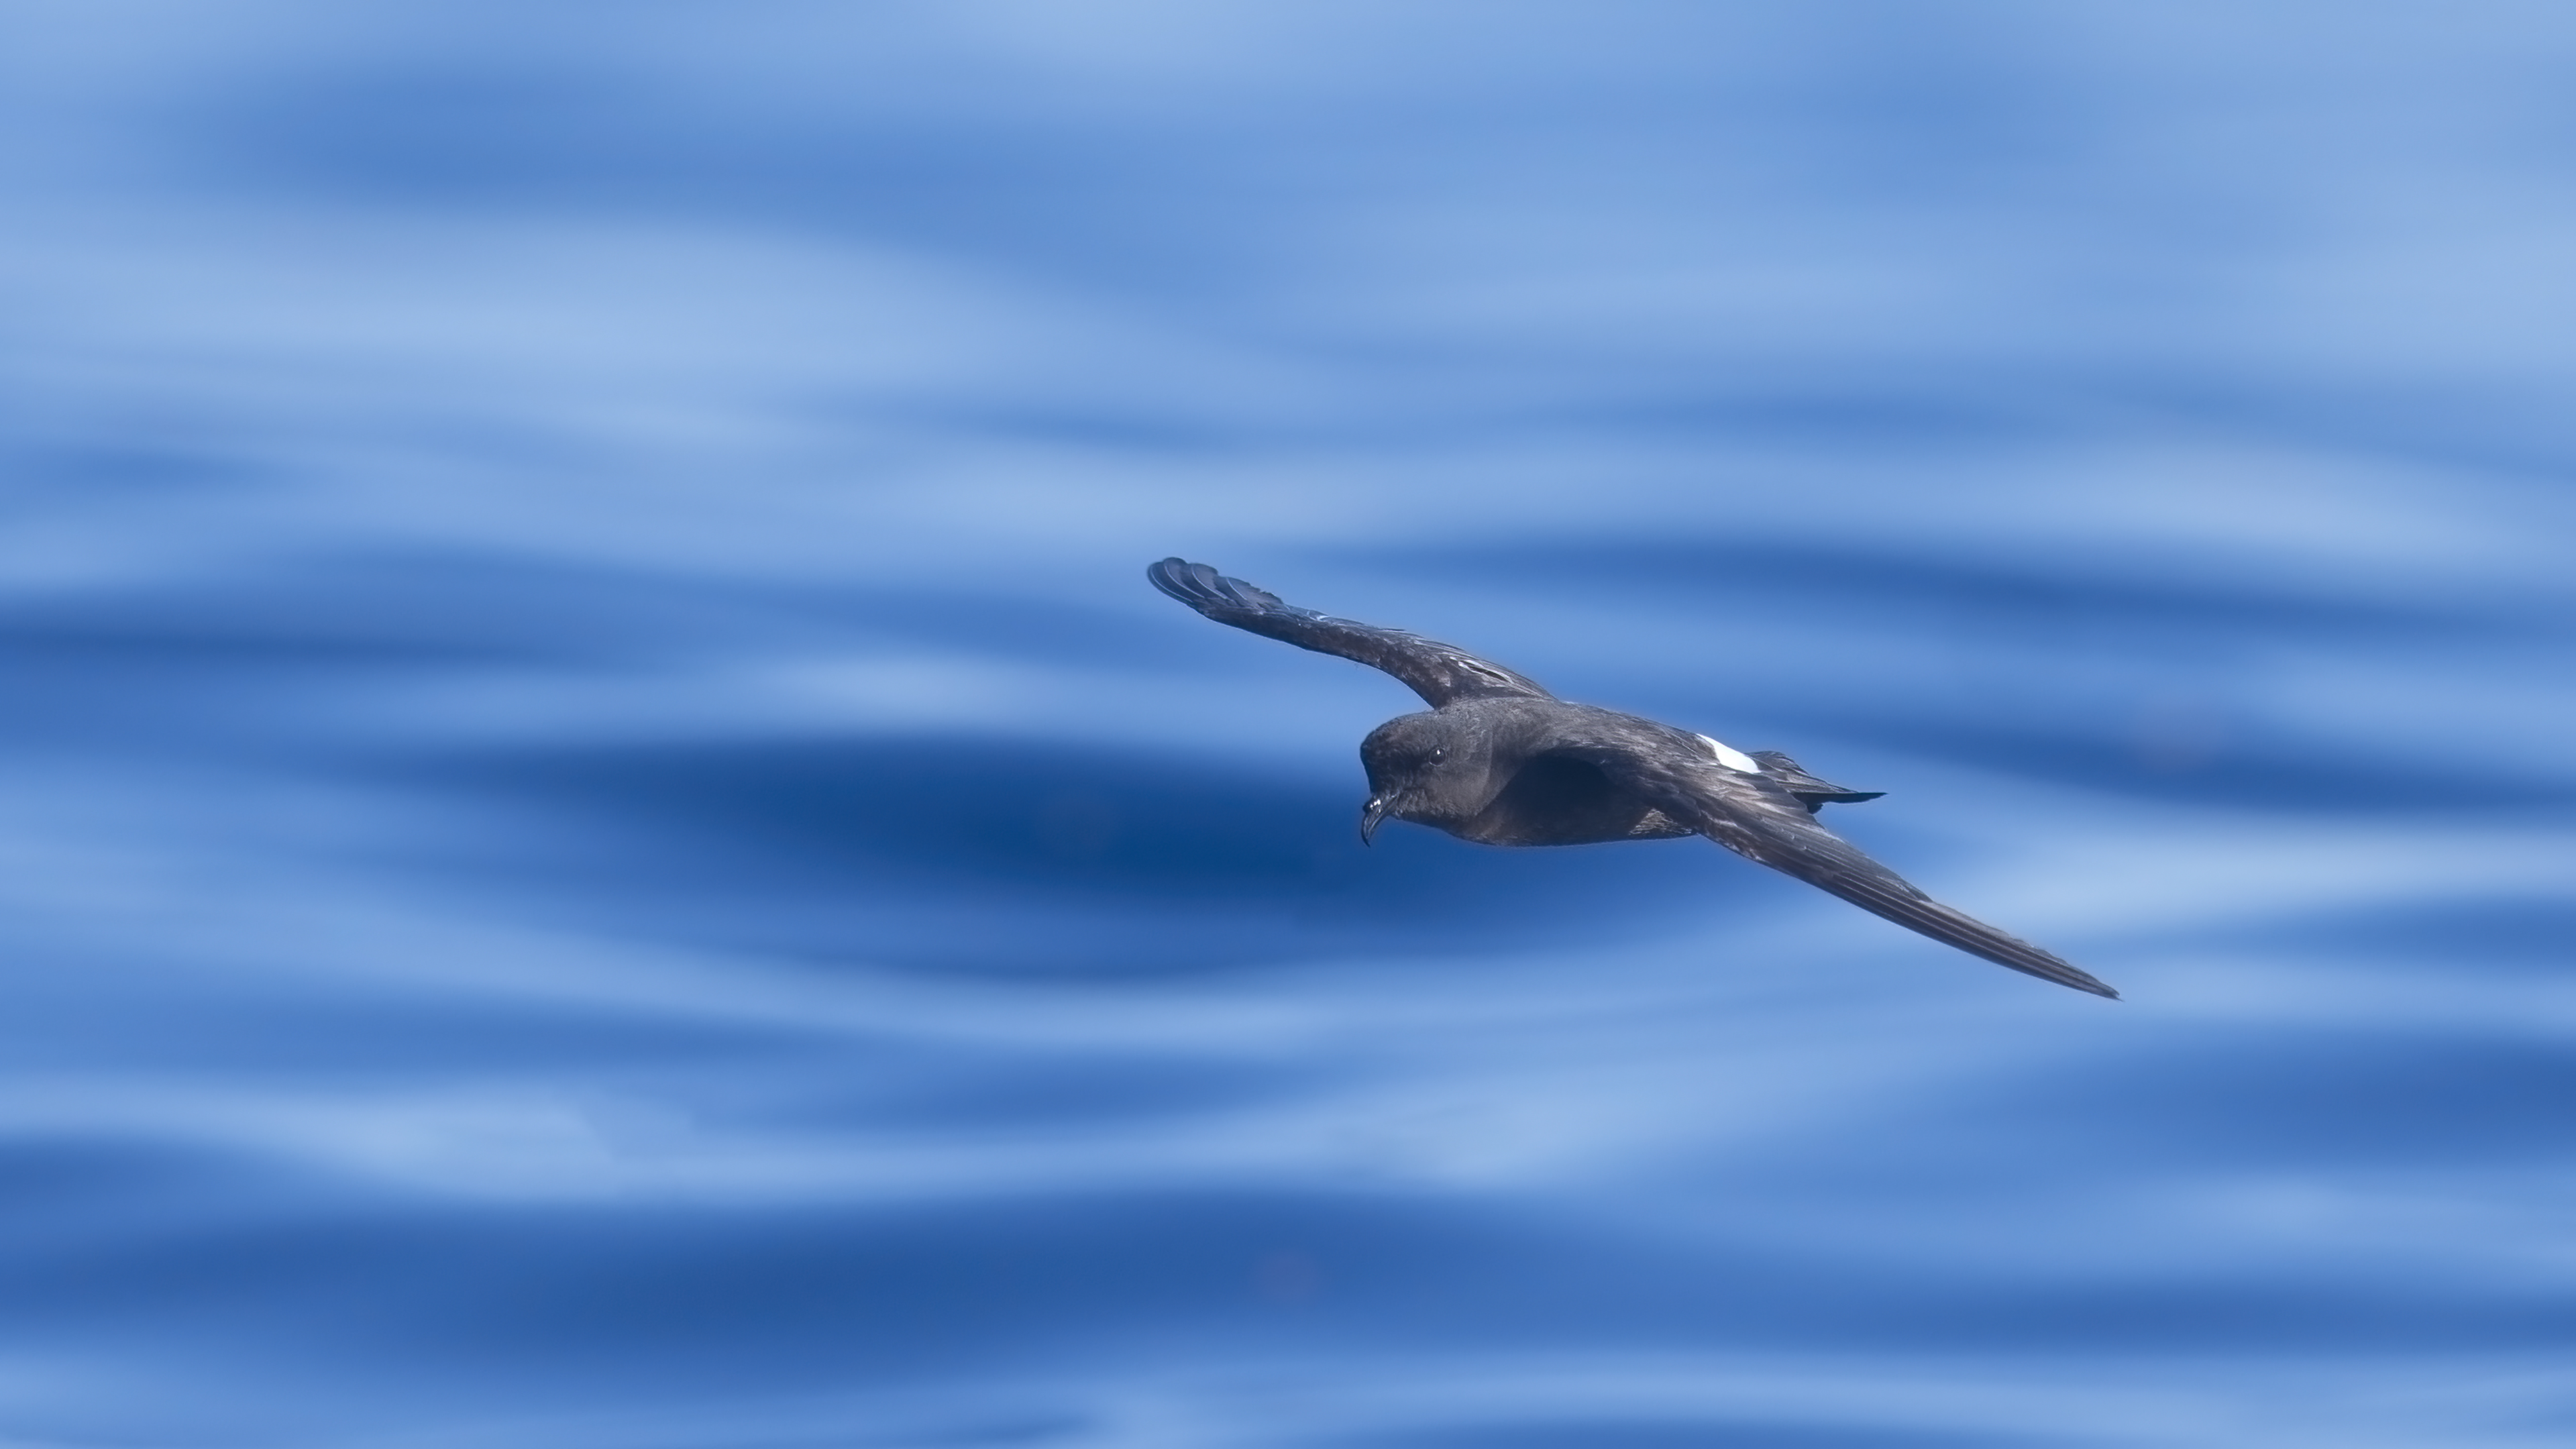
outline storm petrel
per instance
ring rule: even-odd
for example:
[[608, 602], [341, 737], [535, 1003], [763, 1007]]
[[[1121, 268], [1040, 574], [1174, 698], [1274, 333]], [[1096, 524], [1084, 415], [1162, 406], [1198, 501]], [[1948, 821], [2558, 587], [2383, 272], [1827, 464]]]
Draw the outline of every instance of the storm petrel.
[[1387, 817], [1424, 824], [1470, 841], [1503, 846], [1564, 845], [1699, 835], [1900, 925], [1999, 965], [2115, 1000], [2114, 989], [2056, 956], [1939, 904], [1813, 819], [1821, 805], [1879, 798], [1819, 780], [1776, 751], [1741, 752], [1712, 738], [1632, 715], [1559, 700], [1531, 679], [1445, 644], [1288, 605], [1266, 591], [1204, 565], [1167, 557], [1146, 570], [1154, 587], [1214, 621], [1381, 669], [1417, 692], [1433, 709], [1388, 720], [1365, 737], [1360, 751], [1370, 788], [1359, 827], [1365, 843]]

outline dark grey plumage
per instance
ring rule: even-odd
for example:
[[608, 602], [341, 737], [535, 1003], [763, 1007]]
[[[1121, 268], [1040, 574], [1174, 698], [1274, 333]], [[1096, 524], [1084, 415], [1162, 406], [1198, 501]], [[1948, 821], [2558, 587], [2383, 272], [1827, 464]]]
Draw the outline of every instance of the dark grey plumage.
[[1413, 689], [1433, 710], [1397, 717], [1371, 732], [1360, 748], [1372, 791], [1361, 820], [1364, 841], [1388, 817], [1429, 825], [1465, 839], [1503, 846], [1565, 845], [1698, 834], [1906, 927], [1994, 963], [2080, 990], [2116, 999], [2114, 989], [2054, 955], [1939, 904], [1812, 819], [1822, 804], [1878, 799], [1880, 792], [1854, 792], [1814, 777], [1779, 752], [1738, 753], [1713, 740], [1637, 716], [1558, 700], [1532, 680], [1445, 644], [1288, 605], [1265, 591], [1203, 565], [1167, 557], [1146, 570], [1155, 587], [1214, 621], [1379, 668]]

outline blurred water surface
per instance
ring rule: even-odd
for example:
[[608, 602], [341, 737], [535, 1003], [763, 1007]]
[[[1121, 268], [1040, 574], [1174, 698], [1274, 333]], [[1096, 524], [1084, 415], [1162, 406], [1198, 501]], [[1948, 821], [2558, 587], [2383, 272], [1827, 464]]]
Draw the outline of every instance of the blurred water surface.
[[[1724, 1446], [2541, 1446], [2576, 1436], [2576, 770], [2569, 766], [2576, 270], [2576, 19], [2537, 5], [733, 4], [342, 6], [22, 3], [0, 25], [0, 427], [9, 515], [0, 542], [0, 1439], [31, 1446]], [[1695, 842], [1497, 853], [1400, 826], [1358, 847], [1356, 739], [1413, 701], [1384, 677], [1207, 624], [1147, 590], [1141, 565], [1202, 557], [1304, 604], [1459, 641], [1578, 697], [1661, 716], [1889, 795], [1830, 820], [1941, 897], [2057, 948], [2128, 992], [2116, 1006], [1986, 967]]]

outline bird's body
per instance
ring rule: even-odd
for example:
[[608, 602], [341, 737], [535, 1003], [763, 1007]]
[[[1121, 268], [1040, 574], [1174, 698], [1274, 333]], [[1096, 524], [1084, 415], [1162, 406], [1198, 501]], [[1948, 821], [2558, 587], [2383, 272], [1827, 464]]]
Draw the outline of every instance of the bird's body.
[[1776, 751], [1743, 752], [1710, 738], [1637, 716], [1557, 699], [1532, 680], [1448, 645], [1288, 606], [1264, 590], [1173, 557], [1148, 568], [1154, 586], [1215, 621], [1380, 668], [1414, 689], [1433, 709], [1392, 719], [1369, 734], [1360, 748], [1371, 789], [1361, 824], [1365, 841], [1386, 817], [1424, 824], [1470, 841], [1501, 846], [1573, 845], [1698, 834], [1918, 932], [2012, 969], [2104, 996], [2117, 996], [2110, 987], [2047, 952], [1937, 903], [1812, 820], [1820, 805], [1878, 798], [1819, 780]]
[[[1428, 722], [1424, 737], [1473, 742], [1463, 747], [1435, 743], [1444, 756], [1430, 771], [1448, 773], [1445, 790], [1395, 796], [1387, 815], [1439, 828], [1468, 841], [1500, 846], [1574, 845], [1694, 834], [1590, 761], [1550, 747], [1576, 736], [1604, 741], [1630, 739], [1649, 748], [1671, 747], [1671, 730], [1643, 719], [1585, 705], [1511, 698], [1478, 698], [1455, 702], [1432, 714], [1402, 717]], [[1380, 779], [1401, 773], [1401, 742], [1413, 732], [1380, 730], [1363, 745], [1364, 764], [1377, 757], [1371, 772], [1374, 800], [1391, 797], [1374, 789]]]

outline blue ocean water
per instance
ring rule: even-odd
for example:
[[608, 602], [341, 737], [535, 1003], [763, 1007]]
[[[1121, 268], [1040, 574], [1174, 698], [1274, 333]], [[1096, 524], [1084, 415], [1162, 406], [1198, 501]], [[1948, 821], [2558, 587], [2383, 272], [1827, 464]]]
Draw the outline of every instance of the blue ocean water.
[[[20, 4], [0, 24], [0, 478], [0, 1439], [14, 1446], [1902, 1449], [2035, 1445], [2517, 1449], [2576, 1437], [2576, 687], [2575, 18], [2545, 5], [1163, 4]], [[1397, 825], [1359, 847], [1357, 739], [1415, 702], [1384, 676], [1205, 623], [1149, 590], [1141, 566], [1177, 552], [1321, 609], [1451, 639], [1549, 683], [1889, 793], [1827, 820], [1943, 899], [2052, 947], [2124, 989], [2111, 1004], [1972, 961], [1695, 841], [1503, 853]]]

